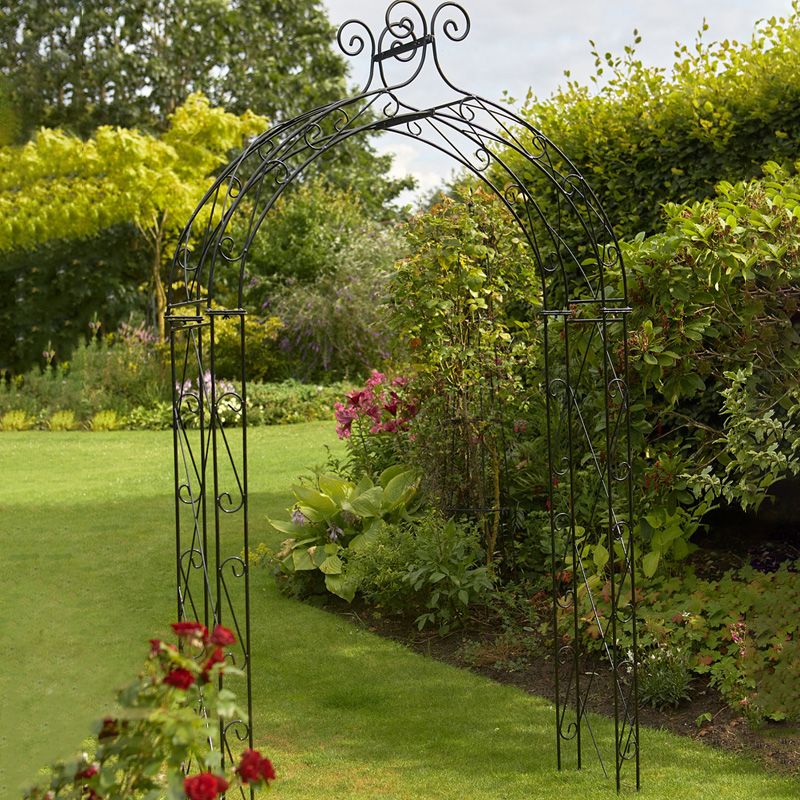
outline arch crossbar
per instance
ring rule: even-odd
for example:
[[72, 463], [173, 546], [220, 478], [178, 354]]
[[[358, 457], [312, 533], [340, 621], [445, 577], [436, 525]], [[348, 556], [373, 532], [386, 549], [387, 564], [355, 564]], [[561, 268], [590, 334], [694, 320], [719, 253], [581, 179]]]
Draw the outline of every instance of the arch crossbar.
[[[469, 17], [458, 3], [443, 2], [428, 19], [415, 2], [396, 0], [386, 10], [384, 28], [377, 37], [365, 24], [350, 19], [339, 30], [338, 43], [347, 56], [365, 58], [368, 77], [362, 92], [286, 121], [254, 139], [218, 176], [182, 231], [172, 264], [167, 315], [173, 373], [176, 571], [178, 618], [233, 625], [240, 641], [228, 657], [244, 671], [248, 716], [219, 729], [223, 758], [230, 758], [236, 741], [253, 745], [251, 677], [250, 587], [247, 452], [247, 390], [244, 292], [249, 252], [257, 232], [285, 191], [335, 154], [336, 148], [351, 137], [387, 132], [434, 147], [478, 179], [501, 200], [529, 245], [540, 275], [540, 296], [531, 300], [541, 311], [550, 483], [548, 497], [552, 564], [552, 607], [557, 765], [585, 765], [585, 753], [593, 750], [604, 773], [621, 786], [625, 764], [633, 762], [635, 786], [639, 788], [639, 749], [631, 449], [627, 345], [628, 307], [624, 265], [613, 230], [596, 196], [568, 157], [538, 129], [506, 107], [455, 87], [441, 67], [438, 42], [463, 42], [470, 29]], [[217, 381], [217, 353], [222, 327], [238, 337], [239, 382], [236, 386]], [[443, 82], [443, 101], [424, 108], [409, 102], [405, 90], [428, 69]], [[613, 703], [614, 741], [594, 730], [588, 712], [598, 702], [600, 710]], [[590, 658], [581, 648], [588, 626], [598, 646]], [[609, 555], [603, 567], [589, 569], [599, 551]], [[623, 649], [620, 643], [623, 628], [632, 635], [632, 648]], [[577, 506], [578, 491], [584, 498], [588, 481], [592, 503]], [[533, 185], [549, 191], [547, 205], [538, 200]], [[236, 304], [220, 305], [221, 286]]]

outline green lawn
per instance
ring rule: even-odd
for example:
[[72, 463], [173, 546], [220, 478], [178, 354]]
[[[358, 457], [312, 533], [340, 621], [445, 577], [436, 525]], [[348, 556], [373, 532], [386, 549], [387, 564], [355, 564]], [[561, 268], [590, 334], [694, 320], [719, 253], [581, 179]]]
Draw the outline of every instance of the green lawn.
[[[5, 433], [0, 436], [4, 480], [0, 497], [0, 548], [5, 578], [0, 628], [5, 654], [0, 679], [0, 798], [19, 796], [15, 789], [43, 763], [78, 748], [90, 722], [110, 708], [114, 687], [127, 681], [143, 658], [148, 637], [161, 633], [174, 616], [171, 474], [171, 441], [169, 433], [128, 432], [103, 434]], [[547, 702], [426, 659], [355, 628], [335, 616], [280, 597], [265, 572], [254, 572], [253, 631], [255, 727], [259, 745], [273, 758], [280, 776], [274, 798], [412, 799], [457, 798], [610, 798], [615, 794], [593, 763], [581, 773], [554, 771], [552, 713]], [[800, 781], [766, 775], [758, 765], [661, 732], [642, 731], [643, 798], [794, 799], [800, 795]], [[315, 424], [256, 430], [251, 435], [251, 484], [254, 539], [270, 539], [263, 517], [283, 513], [293, 476], [324, 459], [323, 443], [334, 444], [331, 424]], [[594, 726], [607, 740], [611, 726], [595, 719]]]

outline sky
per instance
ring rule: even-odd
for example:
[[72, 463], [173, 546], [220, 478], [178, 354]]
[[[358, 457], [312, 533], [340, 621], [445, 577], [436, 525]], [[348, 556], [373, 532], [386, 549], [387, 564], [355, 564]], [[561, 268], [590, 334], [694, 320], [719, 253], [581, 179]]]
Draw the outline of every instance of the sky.
[[[460, 0], [471, 19], [471, 32], [464, 42], [439, 47], [448, 77], [457, 85], [490, 99], [500, 100], [505, 92], [522, 101], [531, 87], [536, 96], [545, 97], [565, 81], [564, 71], [569, 69], [572, 78], [586, 84], [595, 70], [589, 40], [594, 39], [600, 52], [621, 55], [625, 46], [633, 42], [633, 30], [637, 28], [642, 38], [636, 52], [647, 65], [668, 67], [672, 64], [675, 41], [691, 44], [706, 18], [709, 28], [704, 34], [704, 41], [749, 40], [757, 20], [789, 13], [791, 0], [557, 0]], [[451, 175], [452, 165], [448, 158], [427, 147], [387, 133], [374, 142], [379, 152], [394, 152], [394, 174], [413, 174], [419, 183], [417, 192], [404, 195], [400, 201], [409, 202], [433, 188]], [[390, 0], [324, 0], [331, 22], [337, 26], [351, 17], [367, 22], [376, 34], [383, 28], [383, 14]], [[436, 102], [437, 82], [425, 76], [424, 86], [419, 87], [421, 101]], [[440, 0], [416, 0], [429, 19]], [[351, 79], [360, 85], [363, 74], [355, 61]]]

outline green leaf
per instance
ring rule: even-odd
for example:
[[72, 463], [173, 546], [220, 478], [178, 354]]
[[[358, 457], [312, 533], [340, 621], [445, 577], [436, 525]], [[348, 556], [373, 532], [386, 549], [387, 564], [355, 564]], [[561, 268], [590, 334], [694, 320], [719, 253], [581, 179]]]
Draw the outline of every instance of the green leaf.
[[340, 575], [343, 571], [343, 563], [337, 555], [331, 555], [324, 559], [324, 560], [319, 567], [320, 571], [327, 575]]
[[603, 570], [609, 559], [609, 553], [606, 547], [602, 544], [598, 544], [594, 546], [593, 556], [593, 560], [598, 570], [599, 571]]
[[644, 556], [642, 563], [644, 575], [649, 578], [653, 576], [657, 570], [660, 559], [660, 552], [656, 551], [651, 551]]
[[316, 569], [316, 566], [313, 562], [311, 555], [307, 549], [299, 549], [292, 552], [292, 561], [295, 571], [304, 571]]
[[349, 502], [349, 506], [353, 513], [362, 518], [379, 517], [381, 513], [381, 504], [383, 493], [382, 487], [373, 487], [360, 494], [356, 497], [352, 497]]
[[331, 593], [336, 595], [348, 602], [352, 602], [359, 585], [353, 579], [341, 574], [328, 574], [325, 578], [326, 587]]
[[302, 505], [301, 507], [306, 507], [312, 509], [317, 512], [325, 521], [339, 512], [339, 507], [329, 496], [309, 487], [301, 486], [293, 486], [293, 492]]
[[342, 502], [347, 499], [354, 488], [353, 484], [340, 477], [327, 475], [320, 475], [319, 482], [320, 489], [334, 501], [340, 507]]
[[385, 488], [393, 478], [405, 472], [409, 471], [409, 466], [405, 464], [397, 464], [392, 466], [391, 466], [382, 472], [379, 478], [379, 484]]

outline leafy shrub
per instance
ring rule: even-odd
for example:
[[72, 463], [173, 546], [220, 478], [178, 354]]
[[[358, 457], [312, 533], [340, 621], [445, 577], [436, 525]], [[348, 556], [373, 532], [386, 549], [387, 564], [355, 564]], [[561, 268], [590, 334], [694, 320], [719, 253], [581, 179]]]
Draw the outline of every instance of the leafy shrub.
[[774, 482], [800, 469], [800, 398], [796, 378], [800, 363], [796, 317], [800, 304], [800, 177], [766, 164], [767, 180], [736, 184], [720, 183], [717, 197], [704, 203], [666, 207], [667, 226], [664, 233], [646, 239], [640, 238], [622, 248], [629, 267], [630, 300], [633, 310], [629, 339], [633, 384], [642, 399], [631, 408], [637, 448], [646, 455], [638, 460], [636, 503], [643, 517], [638, 530], [645, 559], [645, 575], [652, 575], [662, 559], [686, 556], [686, 545], [706, 512], [722, 501], [757, 508]]
[[[248, 381], [265, 381], [280, 378], [283, 367], [283, 357], [279, 349], [279, 336], [283, 328], [283, 323], [279, 317], [273, 315], [263, 319], [247, 313], [243, 318], [246, 343], [245, 360], [246, 373]], [[235, 381], [241, 381], [241, 324], [239, 315], [225, 316], [220, 314], [215, 321], [215, 367], [218, 378]]]
[[[547, 100], [531, 99], [523, 113], [526, 119], [553, 140], [574, 163], [603, 203], [610, 220], [624, 237], [659, 230], [662, 202], [699, 200], [711, 194], [719, 180], [735, 181], [759, 176], [761, 165], [770, 160], [789, 164], [796, 158], [800, 124], [800, 18], [796, 1], [787, 17], [762, 21], [750, 42], [740, 43], [734, 41], [678, 47], [671, 75], [661, 68], [646, 67], [636, 56], [634, 46], [626, 47], [622, 58], [594, 51], [599, 90], [570, 81]], [[556, 199], [543, 172], [523, 164], [510, 148], [502, 156], [525, 181], [548, 219], [557, 218]], [[504, 186], [508, 177], [498, 169], [496, 179]]]
[[95, 432], [106, 431], [114, 431], [119, 429], [122, 425], [122, 421], [115, 410], [104, 410], [98, 412], [92, 416], [89, 425], [90, 430]]
[[17, 409], [8, 411], [0, 417], [0, 430], [7, 431], [25, 431], [30, 429], [34, 426], [35, 421], [26, 411]]
[[[24, 800], [89, 800], [93, 798], [168, 797], [172, 800], [214, 800], [229, 788], [266, 785], [276, 776], [271, 762], [256, 751], [245, 750], [234, 770], [223, 776], [217, 724], [209, 724], [209, 718], [223, 723], [247, 718], [236, 705], [235, 695], [228, 689], [215, 690], [218, 676], [242, 674], [226, 660], [225, 649], [237, 642], [232, 632], [218, 625], [210, 635], [202, 624], [181, 621], [172, 626], [183, 642], [183, 649], [154, 638], [142, 672], [134, 682], [117, 694], [118, 711], [95, 725], [97, 744], [91, 759], [86, 753], [70, 762], [56, 764], [50, 767], [50, 781], [25, 791]], [[186, 775], [186, 767], [190, 764], [203, 770], [195, 775]], [[197, 713], [198, 706], [206, 710], [207, 716]]]
[[156, 402], [151, 407], [137, 406], [126, 415], [124, 423], [124, 428], [135, 430], [164, 430], [172, 428], [173, 418], [173, 410], [171, 402]]
[[[116, 333], [103, 336], [98, 335], [76, 347], [69, 362], [57, 360], [56, 351], [48, 350], [44, 355], [47, 363], [44, 370], [36, 369], [15, 377], [8, 386], [0, 388], [0, 409], [24, 408], [31, 414], [43, 413], [49, 417], [54, 410], [69, 410], [74, 412], [78, 421], [89, 421], [96, 408], [113, 409], [122, 417], [135, 406], [149, 407], [169, 396], [169, 370], [163, 350], [144, 327], [122, 324]], [[95, 323], [93, 330], [99, 330]]]
[[328, 591], [350, 602], [358, 589], [357, 582], [347, 569], [348, 552], [366, 544], [382, 530], [385, 524], [395, 523], [402, 518], [410, 518], [419, 505], [419, 471], [404, 465], [396, 465], [382, 472], [377, 485], [366, 475], [356, 484], [338, 476], [318, 475], [315, 487], [301, 485], [293, 487], [296, 500], [289, 522], [269, 521], [274, 529], [290, 535], [276, 556], [281, 573], [290, 578], [308, 573], [312, 581], [321, 579]]
[[427, 516], [416, 528], [414, 558], [405, 579], [415, 591], [423, 596], [426, 610], [415, 620], [420, 631], [427, 625], [438, 626], [439, 633], [446, 633], [453, 628], [464, 624], [466, 613], [471, 605], [485, 602], [493, 588], [493, 579], [484, 561], [485, 555], [481, 545], [481, 537], [476, 527], [460, 524], [452, 519], [445, 522], [436, 514]]
[[428, 212], [412, 218], [405, 231], [411, 255], [398, 265], [392, 284], [392, 323], [413, 373], [420, 410], [414, 422], [415, 441], [411, 457], [423, 470], [427, 490], [445, 517], [465, 509], [478, 509], [488, 558], [494, 557], [500, 535], [501, 509], [508, 507], [506, 444], [516, 420], [528, 418], [528, 407], [539, 393], [540, 337], [536, 320], [541, 298], [541, 281], [530, 250], [519, 229], [499, 199], [483, 190], [461, 192], [456, 198], [443, 198]]
[[386, 525], [370, 540], [349, 554], [348, 573], [357, 584], [359, 593], [369, 605], [393, 613], [414, 613], [419, 610], [422, 596], [406, 578], [417, 554], [417, 541], [414, 524], [402, 523], [395, 525]]
[[683, 702], [690, 699], [690, 687], [692, 678], [687, 660], [679, 650], [671, 648], [665, 645], [652, 650], [644, 656], [639, 667], [638, 676], [638, 695], [641, 702], [656, 709], [662, 709], [679, 706]]
[[66, 410], [64, 411], [57, 411], [53, 413], [48, 422], [48, 426], [51, 431], [68, 431], [75, 430], [77, 426], [77, 422], [74, 411]]

